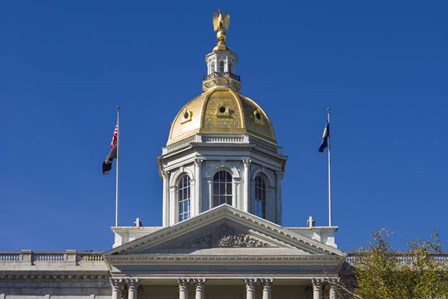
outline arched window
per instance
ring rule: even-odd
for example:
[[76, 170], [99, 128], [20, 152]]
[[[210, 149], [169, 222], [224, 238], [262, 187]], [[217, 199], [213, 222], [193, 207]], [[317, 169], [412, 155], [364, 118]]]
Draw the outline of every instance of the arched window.
[[228, 171], [220, 170], [214, 175], [213, 180], [213, 207], [226, 203], [232, 206], [232, 177]]
[[220, 73], [224, 73], [224, 61], [220, 61], [219, 66], [219, 71]]
[[191, 194], [190, 181], [190, 177], [187, 175], [185, 175], [179, 180], [178, 185], [178, 209], [179, 221], [187, 220], [190, 216], [190, 202]]
[[266, 199], [267, 195], [266, 190], [266, 180], [260, 175], [255, 178], [255, 187], [254, 214], [262, 218], [266, 219]]

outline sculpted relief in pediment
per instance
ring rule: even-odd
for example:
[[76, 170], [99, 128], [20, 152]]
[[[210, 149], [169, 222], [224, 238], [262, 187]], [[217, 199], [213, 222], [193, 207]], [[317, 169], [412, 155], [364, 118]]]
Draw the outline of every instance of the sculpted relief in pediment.
[[203, 248], [215, 248], [219, 247], [224, 248], [252, 248], [273, 247], [269, 244], [261, 241], [248, 234], [236, 232], [235, 230], [226, 224], [223, 224], [215, 228], [211, 233], [206, 235], [199, 238], [193, 240], [186, 245], [190, 247]]

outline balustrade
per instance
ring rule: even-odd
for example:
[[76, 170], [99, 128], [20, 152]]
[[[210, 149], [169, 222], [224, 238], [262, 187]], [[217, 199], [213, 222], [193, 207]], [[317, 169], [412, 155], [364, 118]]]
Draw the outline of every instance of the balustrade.
[[7, 263], [15, 262], [28, 263], [32, 264], [37, 263], [71, 263], [100, 262], [104, 261], [102, 254], [97, 252], [78, 252], [69, 250], [64, 252], [34, 252], [27, 250], [20, 252], [0, 252], [0, 262], [9, 262]]
[[215, 143], [213, 142], [220, 143], [243, 143], [246, 141], [245, 140], [244, 136], [223, 135], [212, 135], [210, 136], [204, 136], [202, 137], [202, 141], [208, 143]]
[[193, 142], [204, 143], [248, 143], [253, 144], [258, 147], [265, 150], [276, 153], [281, 153], [281, 148], [275, 145], [263, 141], [253, 137], [248, 137], [244, 135], [195, 135], [185, 139], [172, 144], [167, 146], [163, 148], [163, 154], [168, 153], [184, 148], [188, 146]]
[[207, 75], [204, 75], [203, 79], [206, 80], [217, 77], [229, 77], [238, 81], [240, 81], [240, 76], [229, 72], [213, 72]]
[[21, 254], [19, 253], [0, 253], [0, 262], [16, 262], [20, 261]]
[[64, 260], [64, 253], [58, 253], [47, 252], [43, 253], [35, 253], [31, 256], [34, 257], [31, 259], [35, 262], [63, 262]]

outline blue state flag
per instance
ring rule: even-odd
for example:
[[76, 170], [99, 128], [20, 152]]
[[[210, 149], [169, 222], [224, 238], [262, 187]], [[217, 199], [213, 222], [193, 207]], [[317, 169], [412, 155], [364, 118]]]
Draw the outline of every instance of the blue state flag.
[[322, 137], [322, 141], [320, 146], [319, 148], [319, 152], [323, 152], [326, 147], [327, 149], [328, 145], [328, 141], [330, 134], [330, 125], [328, 121], [324, 129]]

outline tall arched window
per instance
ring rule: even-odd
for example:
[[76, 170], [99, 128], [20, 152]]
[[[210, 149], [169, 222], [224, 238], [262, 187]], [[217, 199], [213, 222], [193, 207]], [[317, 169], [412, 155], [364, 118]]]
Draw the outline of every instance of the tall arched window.
[[220, 73], [224, 73], [224, 61], [220, 61], [219, 66], [219, 71]]
[[187, 220], [190, 216], [190, 201], [191, 197], [190, 178], [188, 175], [185, 175], [179, 180], [178, 185], [178, 209], [179, 221]]
[[254, 214], [262, 218], [266, 219], [266, 199], [267, 195], [266, 190], [266, 180], [260, 175], [255, 178], [255, 198], [254, 203], [255, 205], [254, 210]]
[[232, 206], [232, 177], [228, 171], [220, 170], [214, 175], [213, 180], [213, 207], [226, 203]]

